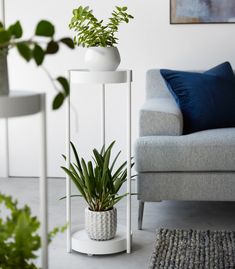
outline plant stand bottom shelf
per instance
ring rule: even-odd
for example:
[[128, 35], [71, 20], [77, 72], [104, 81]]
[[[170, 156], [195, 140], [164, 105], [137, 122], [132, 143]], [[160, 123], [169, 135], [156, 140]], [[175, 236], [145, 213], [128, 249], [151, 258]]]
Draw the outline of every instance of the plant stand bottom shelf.
[[104, 255], [117, 253], [125, 251], [126, 249], [127, 242], [126, 237], [126, 227], [124, 226], [118, 226], [117, 229], [117, 233], [115, 237], [113, 239], [105, 241], [98, 241], [90, 239], [84, 229], [77, 231], [72, 234], [72, 249], [75, 251], [86, 254], [91, 255]]

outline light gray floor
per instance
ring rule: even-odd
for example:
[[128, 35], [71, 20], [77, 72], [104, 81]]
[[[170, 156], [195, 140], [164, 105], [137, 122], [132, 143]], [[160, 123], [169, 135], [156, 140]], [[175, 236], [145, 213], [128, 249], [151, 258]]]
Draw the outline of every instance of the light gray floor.
[[[121, 268], [136, 269], [142, 269], [147, 268], [153, 247], [155, 234], [155, 230], [162, 227], [167, 228], [198, 229], [224, 229], [235, 230], [235, 203], [231, 202], [180, 202], [166, 201], [159, 203], [150, 203], [146, 204], [144, 221], [144, 231], [137, 231], [137, 203], [136, 198], [133, 198], [133, 231], [134, 235], [133, 242], [133, 252], [129, 255], [125, 253], [107, 256], [97, 256], [89, 257], [85, 255], [77, 253], [67, 254], [65, 246], [65, 234], [59, 234], [50, 246], [50, 269], [77, 269], [81, 268], [92, 269], [117, 269]], [[12, 178], [10, 179], [0, 179], [0, 192], [12, 195], [22, 204], [26, 203], [30, 205], [34, 214], [38, 214], [38, 179], [32, 179]], [[65, 181], [62, 179], [49, 179], [49, 209], [50, 227], [65, 224], [65, 202], [58, 199], [65, 194]], [[72, 212], [73, 216], [73, 225], [81, 224], [83, 221], [83, 213], [85, 205], [82, 201], [74, 198]], [[118, 206], [118, 212], [119, 222], [125, 224], [125, 204], [123, 200]]]

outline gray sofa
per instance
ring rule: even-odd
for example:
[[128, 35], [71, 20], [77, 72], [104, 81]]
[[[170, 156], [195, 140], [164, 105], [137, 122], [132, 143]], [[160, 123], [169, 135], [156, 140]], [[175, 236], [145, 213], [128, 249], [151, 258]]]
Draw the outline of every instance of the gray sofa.
[[144, 206], [144, 202], [167, 200], [190, 200], [213, 201], [235, 201], [235, 128], [217, 129], [198, 132], [187, 135], [182, 135], [183, 120], [181, 112], [173, 97], [167, 88], [164, 80], [161, 75], [159, 70], [150, 70], [147, 72], [146, 91], [146, 101], [140, 111], [139, 120], [139, 131], [140, 135], [135, 144], [135, 167], [138, 174], [137, 183], [137, 188], [139, 203], [139, 214], [138, 227], [142, 230], [142, 225]]

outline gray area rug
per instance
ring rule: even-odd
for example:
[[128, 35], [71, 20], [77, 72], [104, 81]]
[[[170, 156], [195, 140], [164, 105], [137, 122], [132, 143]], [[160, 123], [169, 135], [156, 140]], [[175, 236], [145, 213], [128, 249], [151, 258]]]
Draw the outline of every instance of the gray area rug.
[[235, 232], [229, 231], [218, 231], [176, 230], [161, 229], [157, 231], [154, 249], [151, 259], [149, 269], [178, 269], [176, 268], [185, 269], [230, 269], [235, 268]]

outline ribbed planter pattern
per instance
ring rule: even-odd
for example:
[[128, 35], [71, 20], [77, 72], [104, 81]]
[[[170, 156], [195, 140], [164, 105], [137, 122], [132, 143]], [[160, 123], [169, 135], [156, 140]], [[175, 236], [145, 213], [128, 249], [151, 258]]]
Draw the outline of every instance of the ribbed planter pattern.
[[98, 212], [89, 210], [89, 208], [85, 208], [85, 228], [89, 237], [94, 240], [97, 240], [102, 241], [111, 239], [115, 236], [117, 228], [117, 212], [116, 208], [111, 209], [113, 210]]
[[9, 94], [9, 87], [8, 76], [7, 59], [7, 53], [0, 50], [0, 95], [5, 95]]

